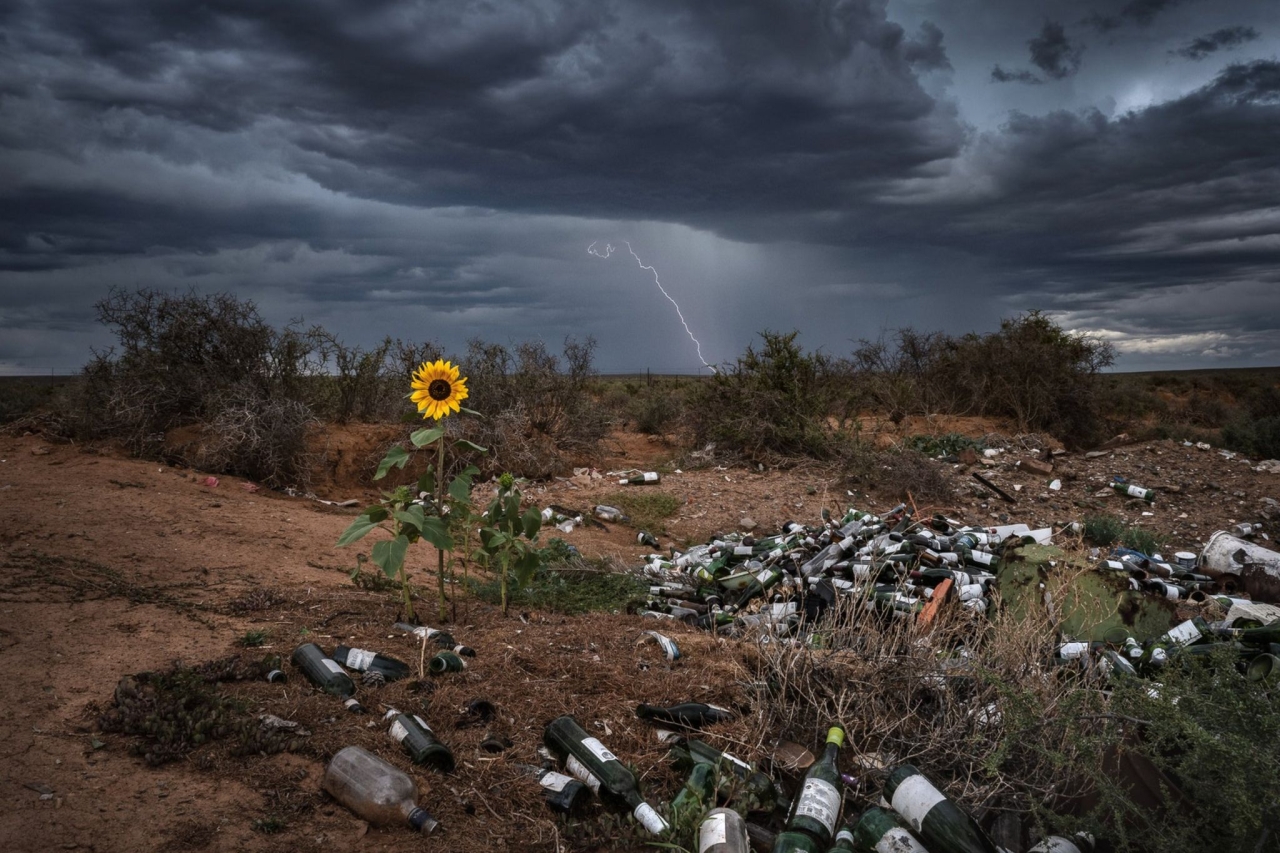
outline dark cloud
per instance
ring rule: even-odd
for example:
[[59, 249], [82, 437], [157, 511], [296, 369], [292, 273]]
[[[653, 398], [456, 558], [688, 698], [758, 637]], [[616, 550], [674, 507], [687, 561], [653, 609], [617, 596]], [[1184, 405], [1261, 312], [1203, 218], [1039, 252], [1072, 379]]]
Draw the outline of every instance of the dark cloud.
[[[1202, 88], [1112, 117], [1096, 110], [1013, 113], [1002, 127], [976, 130], [942, 97], [953, 75], [925, 75], [965, 65], [941, 27], [925, 23], [910, 36], [873, 0], [725, 3], [556, 0], [515, 4], [428, 2], [340, 3], [153, 0], [120, 5], [29, 0], [0, 7], [0, 363], [37, 352], [85, 349], [94, 301], [109, 285], [232, 290], [254, 298], [277, 321], [304, 314], [350, 335], [509, 338], [597, 333], [605, 366], [644, 367], [622, 359], [670, 357], [672, 367], [690, 367], [682, 336], [658, 334], [674, 321], [646, 273], [624, 256], [605, 262], [584, 253], [590, 241], [629, 239], [661, 271], [714, 358], [729, 358], [760, 328], [800, 327], [830, 349], [889, 324], [975, 329], [1017, 309], [1044, 307], [1083, 327], [1135, 330], [1116, 340], [1136, 352], [1261, 353], [1280, 328], [1280, 62], [1233, 64]], [[1030, 43], [1032, 68], [992, 68], [993, 81], [1035, 83], [1068, 77], [1080, 66], [1082, 46], [1051, 22]], [[1225, 328], [1245, 343], [1224, 345]]]
[[1186, 0], [1130, 0], [1115, 14], [1092, 13], [1084, 21], [1101, 33], [1109, 32], [1127, 24], [1132, 24], [1142, 27], [1149, 26], [1159, 14], [1168, 9], [1181, 4]]
[[952, 65], [943, 46], [943, 32], [937, 25], [929, 21], [921, 23], [919, 36], [904, 44], [904, 58], [910, 65], [923, 71], [952, 70]]
[[1074, 74], [1079, 70], [1083, 49], [1083, 45], [1073, 44], [1067, 36], [1062, 24], [1050, 21], [1045, 23], [1040, 35], [1028, 41], [1031, 62], [1052, 78], [1063, 79]]
[[1200, 60], [1220, 50], [1234, 48], [1259, 38], [1259, 32], [1251, 26], [1233, 26], [1219, 29], [1206, 35], [1193, 39], [1181, 48], [1169, 53], [1193, 60]]
[[1024, 69], [1009, 71], [998, 64], [992, 67], [991, 78], [992, 82], [1017, 82], [1031, 84], [1043, 84], [1043, 80], [1031, 71]]

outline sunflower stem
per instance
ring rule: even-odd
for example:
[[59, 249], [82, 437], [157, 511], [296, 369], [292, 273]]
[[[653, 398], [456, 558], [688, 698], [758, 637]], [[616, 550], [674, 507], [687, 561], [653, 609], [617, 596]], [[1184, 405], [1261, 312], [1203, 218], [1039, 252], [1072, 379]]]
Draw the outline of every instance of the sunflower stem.
[[[437, 441], [438, 448], [435, 490], [435, 499], [436, 509], [443, 520], [443, 505], [442, 501], [443, 493], [445, 453], [445, 437], [441, 436]], [[443, 549], [437, 548], [438, 589], [439, 609], [439, 618], [442, 623], [447, 620], [445, 582], [444, 554]]]
[[508, 615], [508, 551], [504, 549], [501, 554], [501, 580], [500, 584], [501, 594], [501, 605], [502, 613], [504, 617]]

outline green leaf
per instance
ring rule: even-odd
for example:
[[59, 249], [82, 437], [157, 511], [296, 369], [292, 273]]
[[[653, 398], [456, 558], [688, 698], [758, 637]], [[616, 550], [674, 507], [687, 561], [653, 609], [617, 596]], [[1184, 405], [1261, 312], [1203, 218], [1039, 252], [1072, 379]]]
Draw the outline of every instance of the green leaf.
[[489, 530], [490, 535], [486, 547], [493, 552], [499, 549], [511, 539], [508, 535], [498, 530]]
[[414, 432], [410, 438], [415, 447], [423, 447], [433, 443], [443, 437], [446, 431], [444, 426], [436, 426], [438, 427], [427, 428]]
[[435, 471], [434, 466], [429, 466], [427, 470], [418, 478], [417, 488], [419, 493], [426, 493], [434, 495], [435, 491]]
[[541, 514], [536, 508], [532, 507], [526, 511], [522, 519], [523, 532], [526, 538], [532, 541], [536, 537], [541, 526], [542, 520]]
[[478, 453], [487, 453], [487, 448], [478, 445], [468, 440], [460, 439], [455, 442], [455, 446]]
[[432, 516], [424, 519], [421, 531], [421, 537], [442, 550], [452, 550], [453, 542], [448, 532], [446, 523], [438, 517]]
[[341, 535], [337, 543], [338, 546], [346, 546], [361, 539], [377, 526], [379, 522], [385, 520], [388, 516], [386, 509], [379, 506], [367, 508], [362, 514], [355, 519]]
[[536, 551], [530, 550], [520, 556], [513, 566], [518, 583], [522, 586], [527, 585], [533, 578], [540, 564], [540, 560]]
[[469, 502], [471, 485], [470, 478], [465, 478], [458, 476], [450, 483], [448, 490], [450, 497], [455, 501], [461, 503], [465, 503]]
[[406, 536], [398, 536], [393, 539], [380, 541], [373, 546], [371, 554], [372, 561], [381, 568], [389, 578], [395, 578], [403, 565], [409, 543]]
[[506, 496], [504, 504], [504, 510], [503, 514], [504, 518], [514, 521], [520, 517], [520, 495], [516, 492], [512, 492]]
[[420, 534], [422, 530], [425, 516], [424, 510], [422, 506], [418, 504], [411, 504], [406, 510], [398, 511], [393, 515], [402, 524], [407, 525]]
[[405, 449], [396, 445], [390, 449], [379, 465], [373, 478], [375, 480], [384, 478], [392, 467], [403, 469], [410, 457], [409, 452]]
[[460, 406], [460, 412], [473, 416], [482, 418], [485, 417], [478, 412], [474, 410], [470, 409], [466, 407]]

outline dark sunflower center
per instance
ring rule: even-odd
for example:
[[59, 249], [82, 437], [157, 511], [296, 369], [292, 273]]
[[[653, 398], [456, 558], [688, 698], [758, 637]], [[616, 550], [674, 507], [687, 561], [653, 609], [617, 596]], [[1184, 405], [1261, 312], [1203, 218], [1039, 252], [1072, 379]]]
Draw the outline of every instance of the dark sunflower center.
[[440, 379], [436, 379], [431, 381], [428, 387], [428, 394], [433, 400], [440, 401], [446, 400], [451, 396], [452, 390], [451, 383], [446, 380]]

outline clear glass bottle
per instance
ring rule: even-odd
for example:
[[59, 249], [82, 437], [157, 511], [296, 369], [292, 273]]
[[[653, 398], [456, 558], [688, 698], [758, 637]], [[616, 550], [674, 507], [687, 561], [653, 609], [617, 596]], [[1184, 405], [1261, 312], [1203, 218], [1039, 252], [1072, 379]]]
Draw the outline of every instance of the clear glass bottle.
[[402, 771], [358, 746], [348, 746], [337, 753], [329, 763], [321, 787], [337, 801], [361, 818], [374, 825], [391, 826], [407, 821], [411, 826], [425, 834], [431, 833], [439, 824], [426, 810], [416, 806], [417, 788], [412, 779]]

